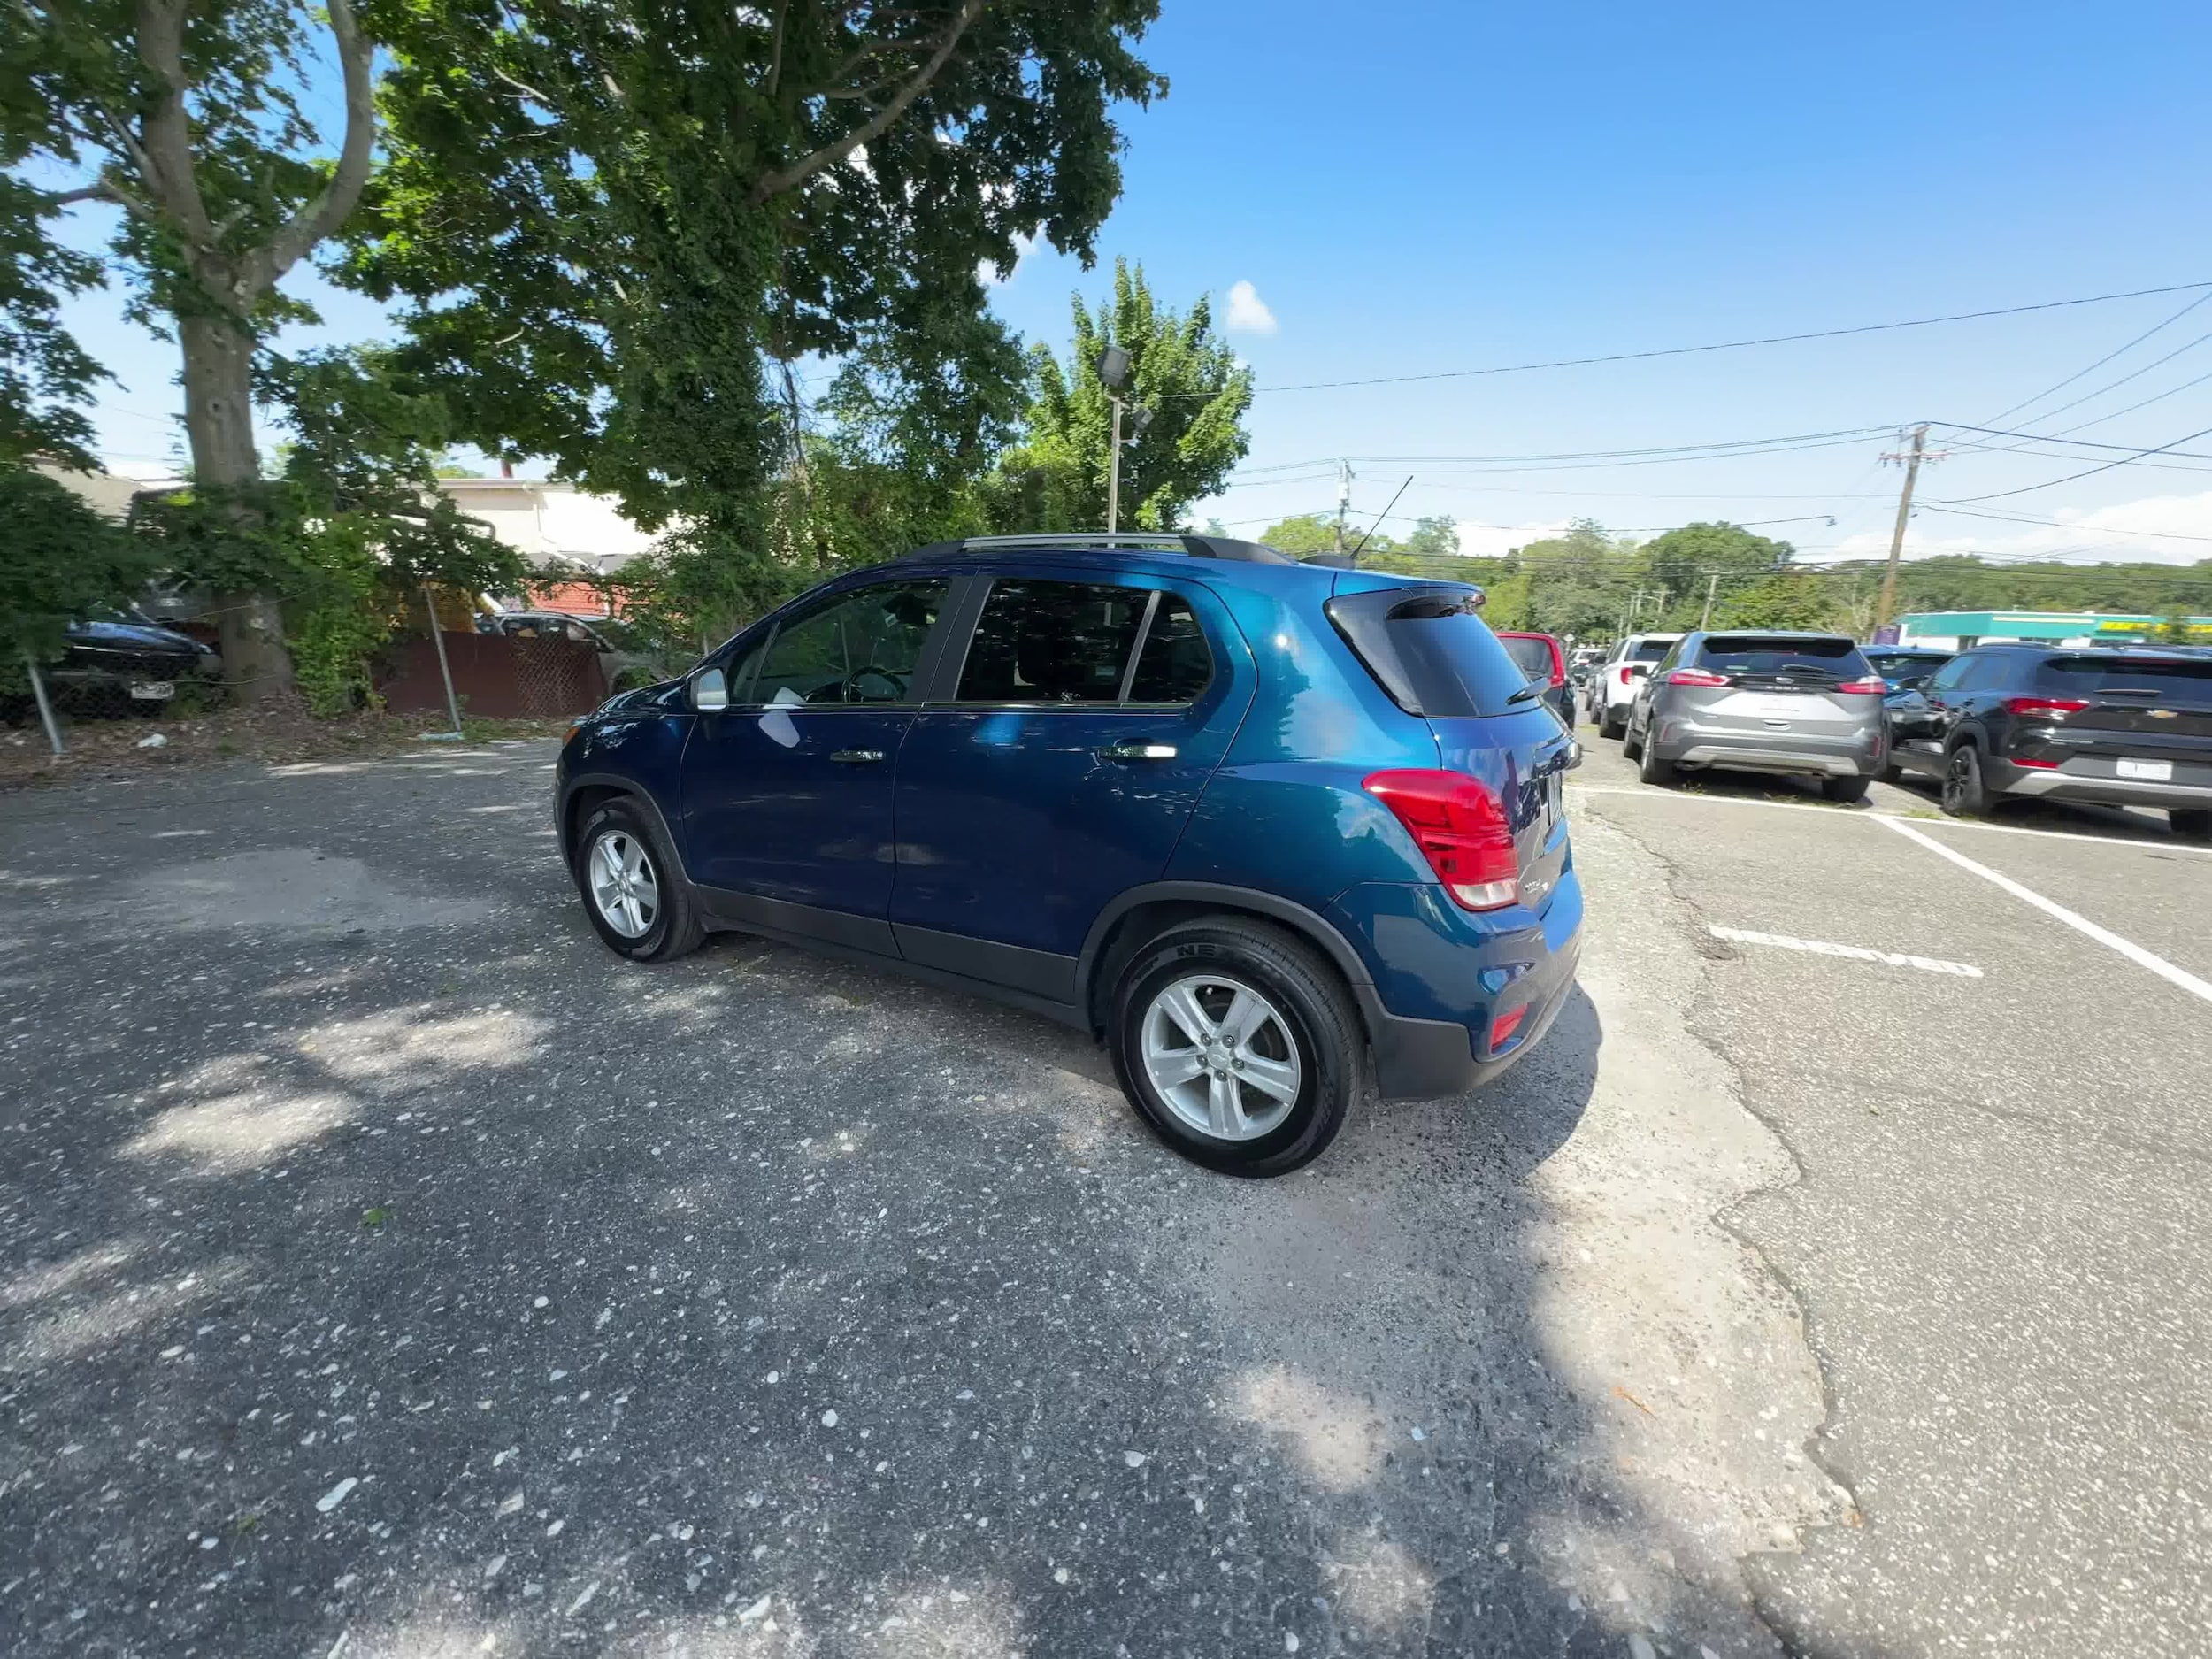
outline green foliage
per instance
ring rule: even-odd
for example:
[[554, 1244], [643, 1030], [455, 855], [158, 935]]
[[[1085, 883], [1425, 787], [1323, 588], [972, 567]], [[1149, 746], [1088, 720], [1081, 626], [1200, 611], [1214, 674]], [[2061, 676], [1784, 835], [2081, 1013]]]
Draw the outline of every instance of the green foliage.
[[[1304, 558], [1317, 554], [1333, 553], [1336, 543], [1336, 522], [1333, 515], [1305, 514], [1281, 519], [1262, 533], [1257, 541], [1294, 557]], [[1348, 534], [1347, 547], [1359, 539], [1356, 528]], [[1377, 549], [1379, 553], [1388, 549]]]
[[[1713, 626], [1727, 628], [1753, 627], [1816, 631], [1850, 626], [1847, 620], [1839, 616], [1839, 594], [1832, 580], [1816, 572], [1801, 571], [1762, 576], [1723, 593], [1717, 600], [1712, 617]], [[1696, 626], [1700, 616], [1692, 613], [1682, 626], [1685, 629]]]
[[[0, 173], [0, 465], [43, 456], [80, 470], [91, 470], [89, 424], [79, 406], [105, 373], [61, 326], [59, 300], [96, 284], [100, 275], [97, 259], [58, 246], [47, 232], [44, 221], [54, 211], [50, 196], [17, 179]], [[0, 113], [0, 163], [12, 163], [8, 118]], [[0, 72], [0, 98], [4, 98], [12, 78]], [[7, 50], [4, 26], [0, 26], [0, 50]]]
[[[1644, 612], [1647, 626], [1672, 631], [1694, 627], [1701, 618], [1708, 588], [1717, 576], [1717, 593], [1739, 594], [1757, 583], [1757, 578], [1788, 566], [1794, 551], [1789, 543], [1758, 535], [1732, 524], [1699, 521], [1663, 534], [1644, 545], [1636, 586], [1664, 596]], [[1757, 626], [1796, 626], [1760, 620]]]
[[[1114, 101], [1149, 101], [1164, 86], [1129, 50], [1156, 12], [1155, 0], [926, 0], [900, 9], [841, 6], [509, 8], [482, 0], [434, 0], [380, 14], [396, 57], [384, 86], [388, 162], [356, 227], [347, 280], [377, 297], [409, 302], [407, 364], [445, 394], [458, 434], [499, 455], [551, 455], [565, 475], [614, 496], [647, 528], [677, 527], [657, 558], [688, 619], [719, 626], [866, 543], [878, 509], [903, 524], [941, 516], [1001, 412], [1016, 374], [1005, 337], [985, 321], [979, 267], [1011, 268], [1026, 237], [1085, 256], [1120, 186]], [[812, 356], [855, 361], [841, 394], [856, 411], [857, 451], [798, 452], [786, 368]], [[951, 402], [940, 432], [913, 429], [941, 385]], [[876, 446], [887, 432], [901, 457], [890, 479]]]
[[121, 605], [137, 596], [154, 567], [148, 549], [98, 514], [61, 483], [18, 463], [0, 458], [0, 659], [12, 667], [27, 654], [43, 661], [58, 657], [65, 648], [66, 626], [105, 607]]
[[994, 520], [1007, 530], [1093, 528], [1104, 526], [1112, 419], [1107, 392], [1096, 376], [1096, 357], [1109, 344], [1128, 352], [1131, 366], [1122, 401], [1153, 411], [1150, 426], [1123, 451], [1120, 503], [1124, 526], [1148, 529], [1179, 529], [1192, 501], [1217, 494], [1249, 447], [1242, 422], [1252, 396], [1252, 375], [1213, 334], [1210, 305], [1202, 295], [1187, 316], [1157, 305], [1141, 272], [1117, 260], [1112, 300], [1094, 316], [1077, 296], [1072, 303], [1074, 340], [1065, 365], [1041, 346], [1032, 354], [1035, 388], [1022, 441], [1002, 458], [990, 503]]

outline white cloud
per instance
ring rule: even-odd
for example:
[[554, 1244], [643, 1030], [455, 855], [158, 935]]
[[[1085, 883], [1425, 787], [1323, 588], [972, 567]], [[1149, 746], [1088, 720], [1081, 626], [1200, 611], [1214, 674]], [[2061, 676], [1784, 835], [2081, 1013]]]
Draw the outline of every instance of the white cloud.
[[1569, 520], [1516, 526], [1499, 526], [1462, 518], [1455, 522], [1461, 554], [1470, 557], [1495, 557], [1536, 541], [1563, 534], [1570, 526]]
[[1249, 280], [1238, 280], [1228, 289], [1225, 326], [1231, 331], [1272, 334], [1278, 331], [1278, 322], [1272, 311], [1259, 296], [1254, 285]]
[[[1928, 506], [1915, 511], [1903, 551], [1907, 559], [1971, 552], [1993, 560], [2037, 560], [2058, 563], [2151, 562], [2185, 565], [2212, 557], [2212, 491], [2195, 495], [2148, 497], [2096, 510], [2047, 509], [2005, 500], [1986, 504], [1987, 517], [1968, 516], [1981, 507], [1952, 514]], [[1890, 532], [1886, 528], [1853, 534], [1815, 557], [1821, 559], [1880, 558], [1887, 555]], [[2019, 519], [2052, 521], [2047, 523], [2018, 523]]]
[[1035, 235], [1017, 235], [1014, 241], [1015, 255], [1013, 263], [1002, 271], [995, 263], [987, 260], [979, 262], [977, 267], [978, 279], [987, 288], [1002, 286], [1014, 280], [1021, 267], [1036, 248], [1038, 240]]

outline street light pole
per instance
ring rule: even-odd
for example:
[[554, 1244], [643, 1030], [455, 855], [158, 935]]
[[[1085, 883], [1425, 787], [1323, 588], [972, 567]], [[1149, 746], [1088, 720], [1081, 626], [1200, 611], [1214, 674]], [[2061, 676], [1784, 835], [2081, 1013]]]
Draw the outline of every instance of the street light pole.
[[1109, 400], [1112, 409], [1109, 490], [1106, 528], [1110, 535], [1118, 530], [1118, 482], [1122, 449], [1122, 418], [1124, 406], [1121, 400], [1110, 395]]

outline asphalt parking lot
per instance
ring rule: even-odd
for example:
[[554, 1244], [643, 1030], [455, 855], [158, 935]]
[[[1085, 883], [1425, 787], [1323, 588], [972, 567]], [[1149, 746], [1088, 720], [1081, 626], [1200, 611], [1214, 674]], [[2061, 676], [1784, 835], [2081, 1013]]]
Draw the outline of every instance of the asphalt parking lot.
[[1232, 1183], [1178, 1161], [1142, 1133], [1090, 1043], [1042, 1020], [738, 939], [661, 970], [624, 964], [595, 944], [551, 852], [543, 742], [372, 762], [201, 772], [0, 798], [0, 1647], [11, 1653], [933, 1655], [2204, 1653], [2212, 1436], [2193, 1367], [2206, 1340], [2207, 1004], [2194, 994], [1911, 838], [1924, 835], [2201, 979], [2212, 855], [2096, 814], [1978, 829], [1939, 824], [1909, 790], [1852, 812], [1747, 785], [1652, 792], [1601, 742], [1570, 793], [1592, 919], [1579, 994], [1536, 1057], [1474, 1099], [1370, 1109], [1315, 1167], [1273, 1184]]

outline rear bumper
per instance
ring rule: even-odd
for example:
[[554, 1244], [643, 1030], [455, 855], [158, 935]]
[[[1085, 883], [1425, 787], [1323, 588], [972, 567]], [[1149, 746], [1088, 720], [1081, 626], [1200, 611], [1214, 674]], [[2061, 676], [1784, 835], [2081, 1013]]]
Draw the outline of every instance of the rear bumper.
[[2189, 810], [2212, 808], [2212, 786], [2189, 781], [2152, 781], [2020, 766], [1998, 757], [1985, 764], [1991, 785], [2004, 795], [2089, 803]]
[[1709, 723], [1671, 714], [1656, 721], [1657, 730], [1647, 741], [1656, 757], [1683, 767], [1706, 766], [1829, 777], [1875, 776], [1882, 765], [1886, 749], [1883, 728], [1878, 721], [1857, 726], [1846, 726], [1833, 734], [1754, 728], [1737, 722]]
[[1841, 777], [1874, 776], [1878, 769], [1878, 756], [1868, 757], [1798, 748], [1769, 748], [1741, 743], [1700, 742], [1672, 753], [1661, 749], [1659, 755], [1685, 768], [1711, 767], [1791, 774]]
[[[1379, 1095], [1385, 1099], [1433, 1099], [1463, 1094], [1499, 1076], [1539, 1045], [1572, 991], [1581, 941], [1584, 900], [1571, 864], [1563, 872], [1539, 922], [1493, 933], [1438, 897], [1440, 888], [1369, 883], [1343, 895], [1331, 917], [1348, 937], [1361, 940], [1375, 968], [1376, 1004], [1366, 1009]], [[1493, 1049], [1486, 1040], [1498, 1018], [1528, 1009], [1507, 1041]]]

